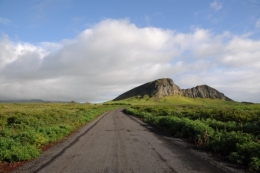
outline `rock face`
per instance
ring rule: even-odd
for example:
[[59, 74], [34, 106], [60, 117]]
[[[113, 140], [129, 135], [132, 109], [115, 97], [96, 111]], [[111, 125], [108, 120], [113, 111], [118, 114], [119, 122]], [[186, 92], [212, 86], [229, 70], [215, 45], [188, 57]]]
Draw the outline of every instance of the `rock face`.
[[181, 92], [183, 96], [188, 97], [194, 98], [196, 97], [205, 98], [218, 99], [227, 100], [231, 101], [231, 99], [227, 97], [222, 93], [211, 87], [206, 85], [202, 85], [187, 89], [182, 89]]
[[147, 95], [150, 97], [160, 98], [165, 96], [178, 95], [194, 98], [196, 97], [205, 98], [219, 99], [232, 101], [222, 93], [218, 92], [217, 90], [206, 85], [197, 86], [193, 88], [187, 89], [180, 89], [180, 87], [174, 83], [172, 79], [166, 78], [162, 78], [142, 85], [132, 89], [126, 92], [114, 99], [114, 101], [122, 100], [128, 98], [136, 96], [144, 97], [142, 96]]
[[139, 96], [143, 97], [145, 95], [149, 95], [149, 97], [154, 97], [152, 96], [160, 97], [172, 95], [179, 95], [181, 91], [179, 87], [175, 84], [174, 83], [172, 79], [164, 78], [163, 79], [159, 79], [152, 82], [146, 83], [142, 85], [132, 89], [126, 92], [114, 99], [114, 101], [121, 100], [135, 96]]

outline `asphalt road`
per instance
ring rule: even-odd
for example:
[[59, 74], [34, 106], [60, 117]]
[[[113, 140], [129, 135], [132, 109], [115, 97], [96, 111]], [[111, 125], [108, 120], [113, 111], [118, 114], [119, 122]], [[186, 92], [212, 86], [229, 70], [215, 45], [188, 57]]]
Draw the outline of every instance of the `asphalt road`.
[[215, 173], [224, 172], [222, 168], [214, 162], [206, 160], [195, 152], [182, 142], [177, 139], [168, 136], [156, 129], [129, 115], [124, 114], [121, 108], [104, 114], [75, 133], [66, 140], [58, 144], [46, 151], [38, 158], [33, 160], [13, 172], [24, 172], [28, 173], [32, 172], [51, 173], [95, 173], [108, 172], [115, 173], [120, 172], [124, 173], [129, 172], [152, 173], [171, 172], [190, 173], [194, 172]]

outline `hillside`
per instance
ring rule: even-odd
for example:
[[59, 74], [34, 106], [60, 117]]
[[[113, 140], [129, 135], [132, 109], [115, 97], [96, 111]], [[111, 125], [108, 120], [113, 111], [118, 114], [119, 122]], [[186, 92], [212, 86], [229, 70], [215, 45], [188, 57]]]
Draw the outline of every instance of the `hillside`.
[[146, 83], [130, 90], [120, 95], [113, 100], [114, 101], [118, 101], [131, 98], [133, 97], [142, 98], [146, 97], [153, 98], [157, 99], [158, 100], [166, 96], [182, 96], [190, 98], [201, 98], [218, 99], [228, 101], [232, 101], [231, 99], [227, 97], [222, 93], [211, 87], [206, 85], [202, 85], [191, 88], [185, 89], [180, 89], [180, 87], [174, 83], [172, 79], [167, 78], [163, 78], [150, 82]]

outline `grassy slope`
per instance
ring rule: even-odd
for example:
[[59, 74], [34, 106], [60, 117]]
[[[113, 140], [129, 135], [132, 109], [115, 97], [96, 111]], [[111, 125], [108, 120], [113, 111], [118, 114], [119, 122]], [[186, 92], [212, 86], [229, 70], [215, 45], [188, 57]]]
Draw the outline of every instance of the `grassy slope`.
[[142, 98], [133, 97], [119, 101], [109, 101], [105, 103], [109, 104], [113, 104], [122, 103], [134, 105], [196, 105], [211, 106], [215, 107], [218, 106], [223, 107], [236, 106], [234, 107], [241, 106], [256, 107], [260, 104], [255, 104], [249, 105], [238, 102], [232, 101], [227, 101], [218, 99], [198, 98], [191, 98], [175, 95], [173, 96], [171, 96], [163, 97], [158, 100], [157, 101], [154, 97], [150, 98], [147, 96], [145, 96]]
[[237, 102], [214, 99], [190, 98], [179, 96], [169, 96], [158, 99], [146, 97], [142, 98], [134, 97], [119, 101], [111, 101], [106, 103], [114, 104], [124, 103], [133, 105], [127, 108], [126, 112], [134, 115], [140, 118], [144, 121], [165, 130], [175, 136], [191, 140], [197, 145], [221, 155], [231, 161], [245, 166], [250, 169], [260, 171], [260, 104], [248, 104]]

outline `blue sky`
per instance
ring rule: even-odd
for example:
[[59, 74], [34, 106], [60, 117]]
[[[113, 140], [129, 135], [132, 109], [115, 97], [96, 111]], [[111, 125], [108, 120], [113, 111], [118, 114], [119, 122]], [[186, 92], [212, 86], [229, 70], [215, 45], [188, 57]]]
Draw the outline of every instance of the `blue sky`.
[[163, 77], [170, 77], [182, 88], [187, 88], [202, 84], [207, 84], [217, 89], [233, 99], [239, 101], [249, 101], [260, 102], [260, 80], [258, 76], [260, 72], [260, 0], [202, 0], [198, 1], [176, 0], [111, 1], [91, 0], [27, 0], [23, 1], [7, 0], [0, 0], [0, 99], [6, 99], [37, 98], [53, 100], [104, 101], [112, 99], [123, 92], [145, 82]]
[[252, 33], [254, 38], [259, 38], [260, 32], [256, 25], [260, 17], [260, 1], [246, 0], [213, 1], [209, 0], [191, 1], [165, 0], [161, 1], [157, 0], [150, 1], [146, 0], [140, 1], [105, 1], [79, 0], [75, 1], [67, 0], [28, 0], [24, 1], [6, 0], [0, 0], [1, 32], [7, 34], [11, 38], [34, 43], [48, 41], [56, 42], [66, 38], [72, 38], [85, 29], [105, 19], [128, 19], [139, 27], [145, 27], [150, 26], [167, 29], [175, 30], [183, 32], [188, 32], [194, 27], [198, 27], [211, 30], [216, 33], [221, 33], [228, 30], [234, 34], [240, 35], [248, 33]]

